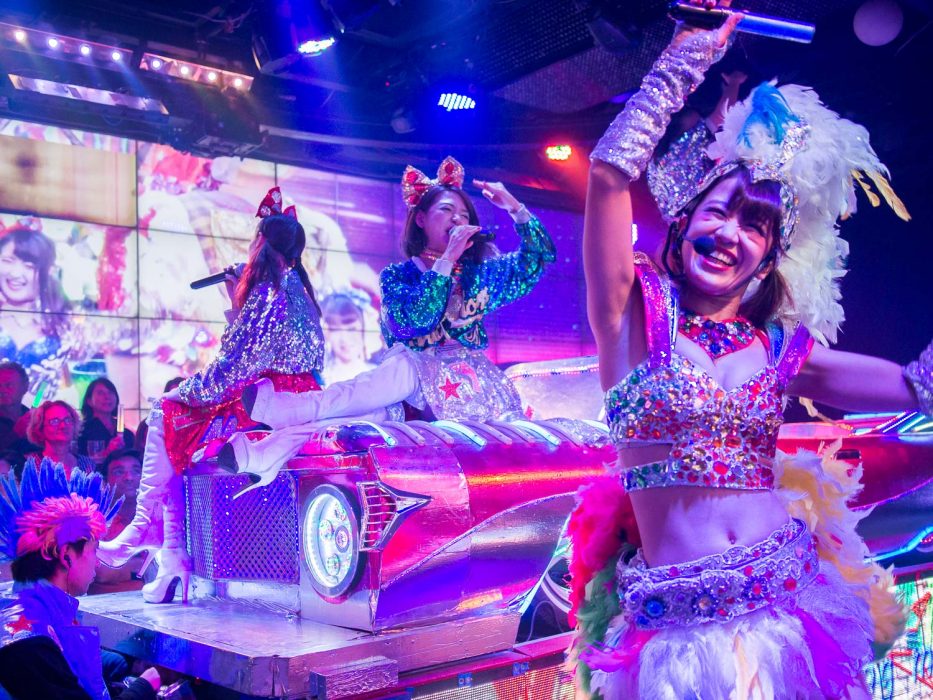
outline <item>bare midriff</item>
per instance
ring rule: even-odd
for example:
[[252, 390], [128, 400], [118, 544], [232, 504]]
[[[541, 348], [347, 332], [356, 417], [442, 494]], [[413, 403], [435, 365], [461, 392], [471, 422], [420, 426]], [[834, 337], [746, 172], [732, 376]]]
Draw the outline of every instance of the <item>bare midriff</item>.
[[[787, 511], [773, 491], [711, 488], [695, 486], [670, 486], [663, 488], [650, 488], [631, 491], [630, 497], [638, 524], [645, 560], [651, 567], [678, 563], [721, 552], [736, 544], [749, 546], [763, 540], [788, 520]], [[667, 459], [670, 445], [656, 444], [619, 449], [619, 469]]]

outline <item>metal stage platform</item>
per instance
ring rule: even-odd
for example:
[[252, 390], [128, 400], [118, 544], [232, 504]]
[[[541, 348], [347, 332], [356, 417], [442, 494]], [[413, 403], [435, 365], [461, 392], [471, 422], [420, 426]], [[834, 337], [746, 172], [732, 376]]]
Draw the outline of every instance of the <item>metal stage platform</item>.
[[535, 671], [535, 660], [547, 656], [556, 674], [563, 650], [570, 644], [567, 635], [525, 645], [514, 645], [519, 623], [518, 613], [475, 618], [394, 631], [362, 632], [314, 622], [281, 611], [243, 602], [204, 597], [185, 604], [154, 605], [143, 602], [137, 591], [82, 598], [81, 607], [82, 623], [100, 627], [101, 645], [225, 688], [257, 698], [300, 698], [389, 697], [411, 686], [435, 686], [444, 679], [452, 679], [453, 687], [464, 683], [464, 674], [500, 667], [510, 677]]

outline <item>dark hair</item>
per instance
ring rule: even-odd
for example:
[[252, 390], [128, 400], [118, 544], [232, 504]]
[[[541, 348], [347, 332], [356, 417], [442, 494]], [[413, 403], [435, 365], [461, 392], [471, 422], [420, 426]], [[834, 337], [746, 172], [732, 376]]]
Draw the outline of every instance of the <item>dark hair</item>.
[[184, 377], [174, 377], [166, 382], [163, 389], [163, 393], [166, 393], [178, 386], [184, 381]]
[[12, 244], [14, 255], [24, 261], [34, 265], [37, 271], [37, 282], [39, 297], [39, 307], [43, 314], [43, 332], [58, 336], [67, 319], [60, 315], [68, 311], [70, 306], [65, 296], [60, 283], [51, 273], [56, 257], [55, 246], [52, 240], [42, 233], [23, 227], [18, 227], [5, 233], [0, 240], [0, 252], [7, 246]]
[[131, 457], [137, 460], [141, 466], [142, 460], [142, 454], [137, 450], [133, 448], [123, 448], [109, 453], [102, 464], [99, 469], [104, 478], [108, 478], [109, 469], [112, 463], [120, 459]]
[[24, 386], [28, 388], [29, 382], [28, 374], [24, 367], [20, 363], [13, 361], [2, 361], [0, 364], [0, 371], [12, 370], [18, 374]]
[[306, 235], [303, 227], [295, 218], [285, 215], [270, 215], [261, 220], [257, 228], [257, 235], [261, 235], [262, 243], [254, 249], [239, 281], [236, 291], [236, 301], [239, 306], [243, 305], [254, 288], [262, 282], [268, 282], [277, 288], [281, 281], [284, 269], [290, 268], [295, 269], [319, 316], [320, 310], [308, 274], [300, 259], [306, 243]]
[[116, 418], [119, 401], [119, 393], [112, 381], [105, 377], [98, 377], [89, 384], [85, 392], [80, 410], [85, 421], [93, 417], [93, 410], [90, 405], [90, 400], [94, 390], [99, 385], [103, 385], [115, 395], [117, 400], [111, 417]]
[[26, 458], [24, 454], [17, 450], [10, 449], [6, 450], [0, 451], [0, 460], [6, 461], [9, 464], [17, 482], [21, 480], [23, 470], [25, 465]]
[[781, 252], [781, 228], [783, 213], [780, 196], [780, 184], [772, 180], [753, 181], [747, 168], [740, 164], [732, 170], [718, 178], [682, 209], [687, 221], [675, 221], [669, 229], [662, 256], [663, 265], [670, 276], [676, 280], [682, 280], [684, 275], [681, 248], [694, 213], [710, 191], [721, 182], [727, 179], [735, 179], [739, 183], [726, 204], [727, 212], [731, 215], [738, 214], [743, 221], [760, 225], [771, 237], [770, 247], [762, 262], [772, 267], [753, 295], [741, 304], [740, 313], [758, 327], [763, 327], [775, 314], [787, 296], [786, 284], [777, 269], [777, 260]]
[[[55, 573], [59, 565], [58, 559], [46, 559], [40, 551], [33, 551], [13, 560], [11, 567], [12, 578], [15, 582], [24, 583], [50, 579]], [[88, 541], [86, 537], [74, 542], [66, 543], [72, 547], [77, 555], [81, 556]]]
[[[403, 254], [410, 258], [419, 256], [425, 249], [427, 245], [427, 237], [422, 227], [417, 224], [417, 213], [425, 212], [445, 193], [451, 192], [457, 194], [463, 202], [468, 212], [470, 225], [479, 225], [479, 217], [471, 199], [460, 189], [445, 185], [435, 185], [426, 191], [417, 205], [409, 210], [403, 230], [401, 244]], [[473, 245], [464, 252], [460, 259], [478, 263], [494, 254], [495, 249], [484, 241]]]

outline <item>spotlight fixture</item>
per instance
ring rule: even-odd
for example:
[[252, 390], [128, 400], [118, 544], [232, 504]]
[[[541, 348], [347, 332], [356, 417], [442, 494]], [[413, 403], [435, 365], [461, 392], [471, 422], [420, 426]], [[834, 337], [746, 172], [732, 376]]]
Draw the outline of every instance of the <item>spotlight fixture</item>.
[[281, 75], [295, 64], [309, 57], [317, 56], [333, 46], [345, 29], [328, 0], [307, 0], [300, 2], [293, 0], [276, 0], [263, 5], [263, 9], [257, 13], [252, 44], [254, 58], [259, 69], [264, 74]]
[[573, 152], [571, 145], [560, 144], [562, 145], [550, 145], [545, 148], [545, 152], [548, 159], [552, 161], [568, 161]]
[[116, 46], [103, 44], [81, 38], [27, 28], [0, 22], [0, 46], [6, 45], [16, 51], [25, 51], [46, 49], [55, 52], [56, 57], [65, 60], [79, 61], [83, 64], [96, 59], [103, 61], [109, 59], [114, 62], [128, 62], [132, 55], [131, 50]]
[[454, 92], [449, 93], [442, 93], [438, 101], [437, 106], [443, 107], [449, 112], [463, 110], [470, 110], [476, 108], [476, 101], [470, 97]]
[[304, 42], [297, 47], [298, 54], [299, 53], [306, 56], [318, 56], [336, 43], [336, 39], [332, 36], [321, 40], [309, 40]]
[[187, 61], [180, 61], [173, 57], [146, 52], [142, 55], [139, 65], [140, 70], [157, 71], [163, 75], [192, 81], [223, 88], [233, 88], [237, 90], [248, 90], [252, 84], [253, 78], [247, 75]]

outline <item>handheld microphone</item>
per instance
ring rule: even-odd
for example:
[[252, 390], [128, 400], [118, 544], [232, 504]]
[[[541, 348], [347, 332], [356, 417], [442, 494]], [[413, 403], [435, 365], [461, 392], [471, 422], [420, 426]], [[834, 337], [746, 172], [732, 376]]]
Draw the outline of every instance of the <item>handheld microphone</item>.
[[201, 278], [190, 283], [190, 288], [194, 290], [205, 288], [223, 282], [230, 272], [234, 272], [236, 276], [240, 275], [245, 267], [245, 263], [237, 263], [220, 272]]
[[742, 12], [725, 8], [718, 8], [707, 9], [674, 0], [669, 9], [669, 16], [690, 26], [703, 29], [715, 29], [721, 27], [727, 18], [736, 13], [741, 14], [742, 18], [736, 27], [736, 31], [803, 43], [811, 43], [815, 33], [815, 25], [774, 17]]
[[689, 240], [698, 254], [706, 256], [713, 252], [715, 250], [716, 246], [714, 238], [710, 236], [698, 236], [697, 238]]
[[495, 233], [491, 231], [486, 229], [482, 229], [482, 230], [474, 234], [470, 238], [470, 240], [475, 243], [480, 243], [491, 242], [496, 239]]

